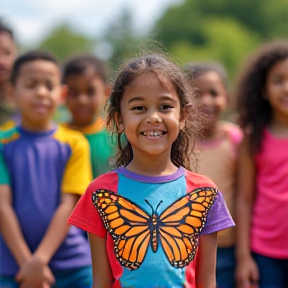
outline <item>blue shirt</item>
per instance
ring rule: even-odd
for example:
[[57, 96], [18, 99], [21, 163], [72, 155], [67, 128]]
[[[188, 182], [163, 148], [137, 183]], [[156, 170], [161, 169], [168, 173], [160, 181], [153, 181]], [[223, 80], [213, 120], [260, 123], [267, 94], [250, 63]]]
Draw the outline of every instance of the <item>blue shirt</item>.
[[[0, 134], [0, 185], [7, 184], [11, 187], [13, 203], [13, 208], [19, 222], [25, 240], [32, 253], [36, 250], [46, 232], [52, 218], [60, 203], [62, 193], [83, 194], [92, 177], [88, 141], [79, 133], [60, 126], [56, 128], [46, 132], [37, 133], [29, 132], [20, 127], [16, 127], [6, 132]], [[90, 250], [88, 242], [79, 229], [71, 226], [67, 236], [49, 263], [52, 272], [62, 270], [87, 266], [91, 264]], [[14, 258], [1, 235], [0, 236], [0, 276], [13, 276], [18, 272], [19, 268]]]

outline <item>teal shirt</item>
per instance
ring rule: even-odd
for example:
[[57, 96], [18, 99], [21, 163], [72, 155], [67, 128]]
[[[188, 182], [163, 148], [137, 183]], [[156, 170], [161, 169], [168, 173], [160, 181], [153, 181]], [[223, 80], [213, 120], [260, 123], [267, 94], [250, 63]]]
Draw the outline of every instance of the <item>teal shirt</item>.
[[80, 132], [85, 136], [89, 143], [90, 147], [90, 156], [93, 175], [93, 179], [111, 170], [114, 167], [111, 163], [112, 158], [115, 154], [116, 148], [116, 143], [115, 137], [113, 137], [112, 133], [108, 132], [103, 124], [103, 120], [101, 118], [97, 118], [91, 125], [83, 127], [78, 127], [71, 125], [73, 124], [66, 123], [63, 125]]
[[104, 127], [102, 130], [92, 134], [84, 134], [88, 141], [90, 146], [91, 160], [93, 175], [94, 178], [111, 170], [112, 166], [110, 162], [111, 162], [111, 158], [113, 155], [113, 149], [112, 136]]

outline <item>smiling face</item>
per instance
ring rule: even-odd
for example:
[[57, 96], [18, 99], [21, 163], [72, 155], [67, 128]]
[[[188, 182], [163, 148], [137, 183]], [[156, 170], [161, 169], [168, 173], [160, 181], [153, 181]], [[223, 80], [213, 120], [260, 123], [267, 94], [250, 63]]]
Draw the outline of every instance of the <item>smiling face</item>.
[[48, 129], [53, 115], [55, 111], [63, 93], [62, 87], [60, 81], [60, 71], [56, 64], [52, 62], [44, 60], [34, 60], [23, 64], [20, 68], [13, 88], [12, 89], [12, 94], [20, 111], [23, 127], [30, 130], [39, 129]]
[[220, 76], [216, 72], [212, 71], [210, 72], [206, 72], [197, 76], [194, 80], [196, 85], [200, 91], [200, 102], [204, 113], [208, 118], [209, 122], [213, 122], [217, 121], [222, 111], [226, 109], [228, 102], [228, 96], [225, 88]]
[[184, 122], [181, 118], [180, 107], [180, 102], [177, 93], [169, 83], [161, 84], [158, 78], [153, 72], [147, 75], [142, 74], [135, 79], [132, 84], [126, 87], [121, 102], [121, 114], [116, 119], [120, 132], [124, 132], [133, 149], [133, 159], [140, 157], [146, 157], [141, 159], [157, 156], [164, 155], [170, 158], [171, 148], [173, 142], [177, 139], [179, 131], [184, 126]]
[[91, 124], [95, 118], [100, 112], [104, 104], [106, 97], [106, 92], [107, 88], [102, 78], [96, 74], [92, 66], [90, 70], [88, 67], [83, 74], [72, 74], [66, 77], [65, 82], [68, 87], [67, 106], [70, 111], [72, 115], [72, 121], [74, 125], [79, 126], [85, 126]]
[[273, 114], [277, 116], [284, 117], [286, 120], [288, 116], [288, 57], [286, 59], [278, 62], [271, 67], [267, 76], [266, 85], [264, 93], [264, 97], [268, 100], [272, 108]]

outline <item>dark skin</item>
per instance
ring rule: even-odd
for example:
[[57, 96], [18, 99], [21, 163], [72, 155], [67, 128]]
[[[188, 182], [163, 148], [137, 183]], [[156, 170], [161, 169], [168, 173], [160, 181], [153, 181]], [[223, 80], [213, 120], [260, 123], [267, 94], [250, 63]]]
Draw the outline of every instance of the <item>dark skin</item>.
[[96, 74], [92, 67], [88, 67], [83, 74], [73, 74], [66, 76], [65, 83], [68, 87], [68, 93], [66, 103], [67, 106], [72, 115], [72, 120], [70, 124], [76, 128], [79, 127], [84, 127], [92, 124], [96, 118], [100, 116], [100, 113], [104, 105], [106, 98], [109, 93], [109, 88], [104, 82], [102, 78]]

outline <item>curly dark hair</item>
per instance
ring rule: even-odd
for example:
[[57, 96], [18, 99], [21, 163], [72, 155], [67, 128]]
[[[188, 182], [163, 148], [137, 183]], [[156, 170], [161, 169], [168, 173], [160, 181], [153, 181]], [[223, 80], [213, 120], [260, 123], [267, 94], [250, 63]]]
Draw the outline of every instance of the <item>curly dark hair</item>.
[[239, 78], [236, 92], [237, 108], [239, 115], [239, 125], [244, 130], [247, 135], [252, 154], [261, 150], [261, 145], [263, 136], [263, 132], [266, 126], [271, 122], [272, 114], [272, 110], [269, 102], [263, 96], [263, 91], [264, 91], [268, 73], [272, 67], [278, 62], [288, 58], [288, 41], [282, 40], [278, 40], [264, 45], [257, 50], [246, 62], [247, 64], [242, 71]]
[[[132, 147], [129, 141], [123, 141], [121, 134], [123, 133], [118, 131], [115, 118], [116, 114], [121, 115], [120, 105], [122, 97], [126, 87], [134, 82], [138, 76], [149, 73], [153, 73], [159, 80], [162, 85], [167, 85], [167, 81], [171, 84], [179, 96], [181, 113], [182, 114], [185, 106], [189, 103], [193, 102], [194, 96], [194, 91], [193, 87], [186, 78], [180, 68], [161, 54], [149, 54], [140, 56], [127, 62], [120, 71], [117, 77], [106, 107], [108, 114], [106, 122], [107, 128], [118, 135], [118, 151], [116, 159], [116, 167], [128, 165], [133, 158], [133, 152]], [[196, 106], [192, 106], [187, 116], [184, 129], [180, 131], [176, 140], [172, 145], [171, 154], [171, 162], [178, 167], [182, 166], [190, 170], [196, 170], [196, 154], [193, 152], [200, 128], [198, 114]]]

